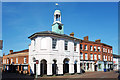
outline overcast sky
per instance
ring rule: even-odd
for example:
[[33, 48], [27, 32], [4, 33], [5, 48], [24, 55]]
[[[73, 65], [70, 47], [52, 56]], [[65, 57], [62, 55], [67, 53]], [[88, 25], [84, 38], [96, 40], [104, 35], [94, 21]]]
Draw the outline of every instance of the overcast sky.
[[118, 53], [118, 3], [116, 2], [97, 2], [99, 3], [93, 2], [80, 2], [76, 3], [70, 2], [71, 3], [66, 2], [58, 3], [60, 5], [57, 7], [55, 6], [55, 2], [48, 2], [44, 3], [40, 2], [21, 2], [7, 3], [7, 2], [2, 4], [2, 32], [3, 32], [2, 36], [4, 41], [4, 45], [3, 52], [7, 54], [9, 53], [9, 50], [19, 51], [21, 50], [28, 49], [28, 45], [30, 44], [30, 40], [27, 38], [31, 35], [36, 32], [45, 31], [50, 31], [52, 30], [53, 16], [55, 9], [59, 9], [61, 10], [62, 18], [62, 22], [64, 25], [64, 33], [68, 35], [72, 32], [76, 33], [75, 34], [75, 37], [82, 39], [83, 39], [84, 36], [89, 36], [89, 40], [91, 41], [95, 41], [97, 39], [101, 39], [101, 42], [109, 45], [113, 46], [113, 53]]

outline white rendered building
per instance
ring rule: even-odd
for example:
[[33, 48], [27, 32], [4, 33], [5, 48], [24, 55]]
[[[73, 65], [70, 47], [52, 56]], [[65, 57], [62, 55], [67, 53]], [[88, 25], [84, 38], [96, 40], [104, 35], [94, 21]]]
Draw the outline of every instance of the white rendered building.
[[[63, 24], [61, 22], [61, 14], [60, 10], [55, 10], [54, 17], [54, 21], [52, 27], [52, 31], [46, 31], [35, 33], [28, 38], [31, 39], [31, 44], [29, 46], [29, 62], [31, 70], [31, 73], [39, 75], [45, 75], [43, 74], [52, 75], [63, 75], [65, 73], [73, 74], [76, 73], [80, 73], [80, 52], [79, 45], [81, 41], [81, 40], [76, 38], [73, 36], [69, 36], [64, 34], [63, 28]], [[36, 63], [36, 59], [38, 63], [37, 65]], [[70, 34], [73, 35], [75, 34]]]

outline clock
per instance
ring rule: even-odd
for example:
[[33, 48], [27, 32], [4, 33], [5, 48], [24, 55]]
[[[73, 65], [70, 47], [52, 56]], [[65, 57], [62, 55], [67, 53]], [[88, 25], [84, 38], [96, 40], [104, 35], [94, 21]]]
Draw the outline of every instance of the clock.
[[62, 26], [60, 25], [59, 24], [58, 29], [62, 30]]

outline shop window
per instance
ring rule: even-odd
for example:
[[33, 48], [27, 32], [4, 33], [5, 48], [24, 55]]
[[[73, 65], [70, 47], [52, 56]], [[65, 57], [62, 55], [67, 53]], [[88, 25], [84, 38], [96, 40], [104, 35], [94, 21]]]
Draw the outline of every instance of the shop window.
[[98, 68], [101, 69], [101, 64], [98, 64]]

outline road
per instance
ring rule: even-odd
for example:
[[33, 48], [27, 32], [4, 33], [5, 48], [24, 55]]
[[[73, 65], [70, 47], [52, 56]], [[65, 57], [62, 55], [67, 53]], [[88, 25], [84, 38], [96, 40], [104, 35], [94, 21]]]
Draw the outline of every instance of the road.
[[[104, 80], [102, 79], [107, 80], [107, 79], [112, 80], [117, 80], [118, 78], [119, 77], [120, 77], [119, 73], [115, 72], [116, 71], [113, 71], [109, 72], [87, 72], [83, 74], [77, 74], [71, 75], [67, 74], [62, 76], [46, 76], [40, 77], [39, 75], [38, 80], [57, 80], [55, 79], [60, 80], [102, 80], [100, 79]], [[8, 73], [4, 72], [2, 73], [0, 73], [1, 74], [2, 74], [2, 79], [12, 79], [10, 80], [14, 79], [17, 80], [15, 79], [19, 79], [22, 80], [20, 79], [27, 80], [37, 80], [32, 76], [27, 75], [16, 73]]]

